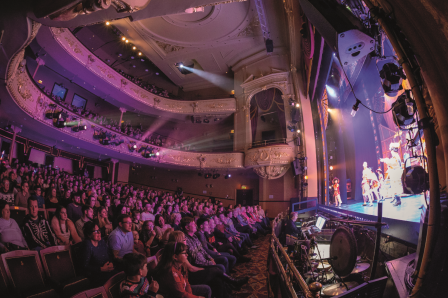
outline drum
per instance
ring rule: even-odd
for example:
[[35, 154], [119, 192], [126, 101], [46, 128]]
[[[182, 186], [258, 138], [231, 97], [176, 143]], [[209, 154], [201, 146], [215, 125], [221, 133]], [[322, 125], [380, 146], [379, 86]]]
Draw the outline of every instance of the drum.
[[351, 274], [356, 264], [358, 252], [356, 240], [355, 236], [351, 228], [344, 226], [340, 226], [336, 230], [332, 236], [331, 240], [330, 249], [330, 259], [332, 260], [330, 263], [334, 271], [338, 276], [343, 277], [347, 276]]

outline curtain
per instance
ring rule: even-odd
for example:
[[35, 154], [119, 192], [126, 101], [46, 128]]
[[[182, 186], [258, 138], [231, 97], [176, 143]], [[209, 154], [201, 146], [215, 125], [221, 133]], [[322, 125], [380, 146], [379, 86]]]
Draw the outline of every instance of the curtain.
[[285, 111], [284, 104], [282, 96], [282, 92], [276, 88], [271, 88], [266, 90], [265, 90], [258, 93], [253, 96], [250, 103], [250, 114], [251, 124], [252, 140], [255, 140], [257, 126], [258, 114], [258, 110], [263, 113], [272, 112], [277, 112], [279, 122], [282, 135], [283, 138], [286, 138], [286, 124]]
[[273, 101], [276, 103], [275, 108], [277, 111], [278, 118], [281, 130], [282, 136], [284, 138], [286, 138], [286, 122], [285, 113], [284, 102], [283, 100], [281, 91], [275, 88], [271, 88], [274, 90]]

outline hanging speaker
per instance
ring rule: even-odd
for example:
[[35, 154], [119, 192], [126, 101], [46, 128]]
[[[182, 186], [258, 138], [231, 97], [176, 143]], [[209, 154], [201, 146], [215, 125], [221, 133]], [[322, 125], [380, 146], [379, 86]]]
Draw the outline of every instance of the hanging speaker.
[[274, 52], [272, 51], [274, 50], [273, 41], [271, 39], [267, 39], [265, 43], [266, 45], [266, 49], [268, 53]]
[[313, 0], [299, 0], [302, 9], [309, 20], [315, 27], [325, 40], [331, 49], [338, 53], [340, 60], [343, 65], [347, 65], [352, 63], [367, 55], [374, 50], [375, 40], [368, 35], [362, 32], [364, 28], [360, 20], [355, 17], [345, 6], [339, 4], [335, 1], [327, 0], [311, 1]]

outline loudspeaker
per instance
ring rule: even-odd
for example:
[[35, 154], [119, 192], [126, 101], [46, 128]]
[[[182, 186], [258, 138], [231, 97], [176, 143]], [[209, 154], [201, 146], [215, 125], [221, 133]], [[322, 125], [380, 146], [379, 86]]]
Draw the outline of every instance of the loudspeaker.
[[294, 109], [291, 109], [291, 121], [294, 125], [295, 124], [299, 122], [301, 117], [300, 112], [300, 110], [296, 108], [292, 108]]
[[266, 45], [266, 49], [268, 53], [274, 52], [272, 51], [274, 50], [273, 41], [271, 39], [267, 39], [265, 43]]
[[344, 5], [339, 4], [335, 1], [331, 0], [299, 0], [301, 6], [306, 16], [325, 40], [332, 50], [338, 53], [340, 60], [343, 65], [347, 65], [352, 63], [365, 56], [374, 50], [375, 42], [373, 38], [362, 32], [364, 28], [360, 20], [355, 17]]
[[302, 167], [299, 160], [297, 159], [295, 160], [291, 163], [292, 169], [293, 167], [294, 174], [295, 176], [303, 174]]

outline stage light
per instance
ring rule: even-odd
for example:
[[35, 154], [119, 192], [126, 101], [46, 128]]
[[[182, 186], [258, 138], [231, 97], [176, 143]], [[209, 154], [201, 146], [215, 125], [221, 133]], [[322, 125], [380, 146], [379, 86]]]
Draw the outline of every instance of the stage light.
[[297, 131], [297, 133], [300, 133], [301, 132], [299, 128]]
[[289, 102], [291, 106], [295, 106], [295, 101], [291, 98], [289, 98]]
[[87, 129], [87, 125], [84, 125], [80, 126], [76, 126], [72, 127], [72, 131], [77, 132], [82, 131]]
[[393, 119], [396, 125], [400, 128], [415, 123], [414, 112], [416, 109], [416, 104], [413, 98], [410, 90], [405, 90], [405, 92], [397, 98], [397, 100], [392, 104], [393, 110], [392, 108]]
[[209, 123], [210, 122], [208, 118], [204, 118], [203, 121], [205, 123]]
[[212, 174], [210, 173], [205, 173], [204, 178], [207, 179], [212, 177]]
[[136, 50], [136, 46], [132, 46], [134, 47], [131, 49]]
[[111, 24], [110, 23], [108, 20], [106, 23], [107, 26]]
[[129, 43], [129, 40], [126, 39], [125, 42], [128, 43]]
[[290, 132], [295, 132], [295, 126], [291, 125], [288, 125], [287, 128]]
[[182, 68], [185, 66], [181, 63], [180, 65], [179, 63], [179, 67]]
[[411, 166], [406, 168], [402, 175], [401, 180], [402, 180], [403, 188], [407, 194], [419, 194], [425, 191], [429, 190], [429, 176], [423, 167], [419, 166]]
[[352, 108], [351, 115], [352, 117], [356, 117], [355, 116], [359, 108], [359, 104], [361, 103], [360, 100], [356, 99], [356, 103], [354, 104]]
[[215, 173], [214, 175], [213, 173], [213, 179], [216, 179], [220, 177], [220, 174], [219, 173]]
[[327, 94], [331, 96], [332, 97], [337, 97], [337, 94], [335, 90], [331, 87], [327, 85], [326, 86]]
[[127, 39], [124, 37], [122, 37], [122, 41], [125, 41]]
[[307, 175], [303, 177], [305, 178], [303, 179], [308, 180], [308, 176]]
[[158, 156], [161, 154], [158, 152], [156, 152], [155, 155]]
[[[390, 62], [385, 63], [382, 67], [379, 73], [381, 79], [381, 83], [384, 91], [388, 96], [393, 97], [397, 95], [399, 91], [403, 89], [402, 84], [402, 80], [406, 78], [404, 74], [403, 70], [393, 58], [389, 58]], [[377, 64], [381, 61], [377, 61]]]
[[231, 175], [230, 174], [226, 174], [224, 178], [227, 179], [231, 178]]
[[296, 108], [299, 108], [300, 106], [299, 102], [298, 104], [297, 102], [295, 105]]
[[143, 54], [140, 52], [137, 54], [140, 56]]
[[329, 169], [332, 170], [333, 170], [333, 166], [330, 166]]
[[329, 112], [333, 111], [329, 108], [326, 110]]

